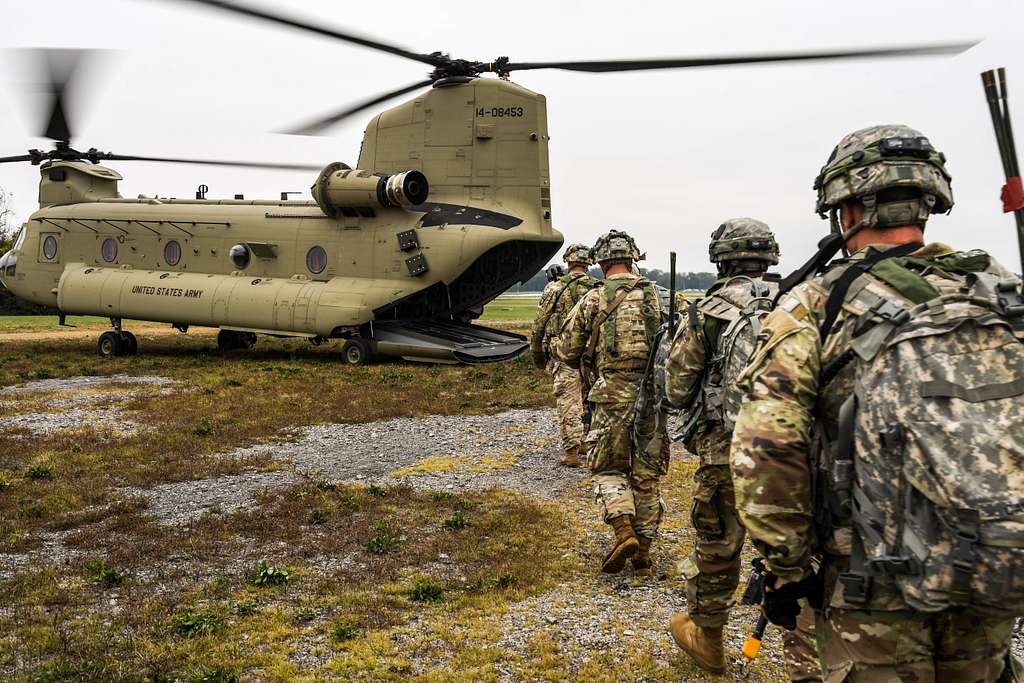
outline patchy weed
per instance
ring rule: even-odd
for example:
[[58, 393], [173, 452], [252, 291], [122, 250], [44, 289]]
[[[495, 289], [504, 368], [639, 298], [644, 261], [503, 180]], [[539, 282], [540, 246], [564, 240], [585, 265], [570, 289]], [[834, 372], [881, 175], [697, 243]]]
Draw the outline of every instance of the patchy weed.
[[101, 560], [87, 561], [84, 566], [86, 571], [90, 576], [93, 581], [106, 587], [114, 587], [122, 585], [126, 578], [125, 574], [109, 566]]
[[457, 510], [452, 516], [444, 520], [442, 524], [442, 528], [449, 530], [459, 530], [467, 528], [470, 525], [468, 521], [461, 510]]
[[341, 618], [334, 622], [328, 630], [328, 634], [334, 639], [338, 641], [350, 641], [360, 636], [360, 630], [358, 625], [348, 618]]
[[409, 597], [412, 601], [424, 603], [433, 602], [440, 602], [444, 600], [444, 589], [442, 585], [433, 579], [427, 578], [419, 578], [414, 581], [412, 588], [409, 593]]
[[401, 546], [401, 539], [398, 535], [398, 533], [391, 523], [385, 520], [381, 520], [376, 523], [374, 530], [374, 534], [364, 546], [367, 551], [373, 554], [380, 555], [396, 552]]
[[321, 525], [327, 522], [330, 516], [328, 512], [320, 509], [315, 509], [310, 511], [307, 519], [311, 525]]
[[168, 623], [169, 629], [178, 636], [186, 638], [192, 638], [209, 634], [224, 628], [224, 622], [219, 616], [211, 612], [205, 611], [196, 612], [188, 611], [174, 616]]
[[257, 586], [269, 586], [286, 585], [291, 581], [292, 575], [287, 568], [269, 565], [265, 560], [261, 560], [259, 564], [249, 572], [249, 581]]

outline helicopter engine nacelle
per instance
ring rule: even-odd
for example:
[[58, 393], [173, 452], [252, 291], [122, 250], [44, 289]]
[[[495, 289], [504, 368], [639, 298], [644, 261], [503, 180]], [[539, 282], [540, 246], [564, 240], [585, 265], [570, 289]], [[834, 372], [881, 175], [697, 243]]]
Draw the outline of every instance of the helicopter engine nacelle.
[[351, 168], [340, 162], [334, 162], [323, 169], [311, 189], [311, 194], [323, 212], [329, 216], [346, 215], [363, 215], [366, 210], [375, 207], [396, 207], [422, 204], [427, 198], [429, 190], [428, 181], [422, 172], [415, 170], [406, 171], [389, 176], [372, 174], [366, 171]]

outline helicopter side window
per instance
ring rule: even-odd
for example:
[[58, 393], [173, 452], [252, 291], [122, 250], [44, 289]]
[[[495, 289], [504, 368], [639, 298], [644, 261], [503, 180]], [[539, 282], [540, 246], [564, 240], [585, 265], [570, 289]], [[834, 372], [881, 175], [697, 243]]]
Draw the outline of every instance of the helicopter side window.
[[180, 244], [176, 240], [172, 240], [167, 242], [164, 249], [164, 259], [167, 265], [172, 266], [176, 266], [180, 261], [182, 253]]
[[101, 254], [104, 261], [110, 263], [116, 260], [118, 251], [118, 246], [117, 241], [113, 238], [107, 238], [103, 240], [101, 247]]
[[327, 264], [327, 257], [326, 252], [323, 247], [316, 245], [309, 249], [307, 253], [306, 260], [307, 269], [314, 274], [319, 274], [323, 272]]
[[56, 258], [58, 251], [58, 245], [57, 238], [53, 235], [47, 235], [44, 240], [42, 246], [42, 251], [43, 257], [47, 260], [52, 261]]
[[229, 251], [229, 258], [238, 270], [243, 270], [249, 265], [251, 258], [251, 253], [249, 247], [244, 244], [235, 244]]

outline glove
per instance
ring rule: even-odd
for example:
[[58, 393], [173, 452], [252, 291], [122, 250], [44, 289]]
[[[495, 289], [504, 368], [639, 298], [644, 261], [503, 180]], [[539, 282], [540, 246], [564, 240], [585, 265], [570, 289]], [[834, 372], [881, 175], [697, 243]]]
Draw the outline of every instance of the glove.
[[545, 369], [547, 364], [547, 359], [546, 354], [542, 353], [534, 353], [533, 356], [533, 362], [535, 367], [539, 369]]
[[770, 588], [774, 584], [777, 577], [772, 573], [766, 578], [763, 605], [763, 611], [766, 618], [773, 624], [791, 630], [796, 629], [796, 618], [801, 610], [798, 600], [802, 597], [807, 598], [812, 607], [819, 610], [822, 599], [822, 586], [813, 573], [798, 582], [788, 583], [778, 589]]

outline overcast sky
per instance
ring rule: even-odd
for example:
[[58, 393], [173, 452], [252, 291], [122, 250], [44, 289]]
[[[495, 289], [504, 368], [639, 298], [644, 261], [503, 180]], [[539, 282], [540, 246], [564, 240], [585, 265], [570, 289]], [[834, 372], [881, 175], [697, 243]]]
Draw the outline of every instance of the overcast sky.
[[[246, 0], [251, 4], [380, 38], [420, 52], [445, 51], [457, 57], [481, 61], [508, 54], [514, 61], [716, 55], [759, 52], [873, 47], [980, 39], [980, 45], [959, 56], [712, 68], [625, 74], [585, 74], [544, 70], [512, 74], [515, 81], [548, 97], [554, 223], [570, 241], [589, 242], [612, 226], [630, 231], [649, 255], [645, 266], [666, 268], [670, 248], [679, 252], [679, 270], [707, 270], [707, 239], [725, 218], [749, 214], [773, 225], [782, 247], [782, 270], [792, 269], [808, 256], [828, 225], [813, 214], [813, 177], [841, 135], [874, 123], [905, 123], [922, 130], [949, 159], [956, 204], [952, 214], [931, 220], [928, 237], [960, 247], [986, 248], [1016, 270], [1019, 266], [1012, 217], [1000, 213], [1001, 166], [978, 72], [1005, 65], [1020, 130], [1024, 131], [1024, 51], [1019, 47], [1024, 5], [1018, 1], [864, 0], [854, 3], [792, 2], [551, 2], [484, 3], [461, 0], [358, 2]], [[331, 129], [328, 137], [300, 138], [270, 132], [425, 77], [423, 64], [173, 0], [0, 0], [0, 47], [80, 47], [118, 50], [93, 77], [76, 112], [75, 145], [126, 154], [169, 155], [324, 164], [336, 160], [355, 164], [364, 125], [381, 107]], [[122, 193], [189, 197], [204, 182], [213, 197], [275, 198], [282, 189], [307, 191], [316, 173], [227, 169], [121, 161]], [[33, 80], [11, 53], [0, 55], [0, 157], [47, 145], [39, 136], [39, 102], [18, 85]], [[13, 193], [18, 217], [24, 220], [36, 207], [38, 170], [27, 164], [0, 164], [0, 186]]]

